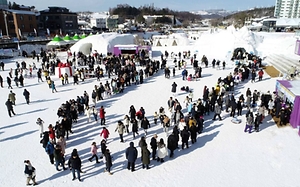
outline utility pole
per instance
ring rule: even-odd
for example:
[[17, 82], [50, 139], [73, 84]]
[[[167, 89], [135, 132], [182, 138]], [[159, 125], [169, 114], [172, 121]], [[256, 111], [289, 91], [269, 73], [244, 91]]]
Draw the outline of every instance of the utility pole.
[[9, 37], [8, 29], [7, 20], [7, 15], [5, 11], [6, 10], [3, 10], [4, 20], [5, 24], [6, 32], [7, 37]]

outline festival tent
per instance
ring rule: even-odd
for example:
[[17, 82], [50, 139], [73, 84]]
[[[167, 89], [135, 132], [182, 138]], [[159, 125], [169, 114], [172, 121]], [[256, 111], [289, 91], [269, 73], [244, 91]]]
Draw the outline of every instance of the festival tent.
[[77, 42], [76, 41], [72, 39], [74, 38], [70, 37], [68, 34], [62, 39], [69, 44], [73, 44]]
[[68, 44], [67, 42], [62, 39], [62, 38], [57, 35], [51, 40], [53, 41], [50, 41], [47, 45], [48, 48], [52, 48], [64, 46]]
[[300, 81], [296, 80], [292, 81], [286, 80], [277, 80], [276, 85], [276, 91], [279, 97], [283, 98], [283, 101], [288, 103], [290, 104], [292, 108], [292, 112], [290, 118], [290, 123], [293, 128], [298, 128], [296, 127], [300, 126], [300, 114], [299, 116], [300, 110]]
[[155, 35], [151, 38], [153, 38], [153, 46], [162, 47], [179, 46], [187, 46], [191, 43], [190, 42], [187, 35], [183, 33], [173, 33], [175, 34], [167, 35]]
[[102, 33], [104, 34], [95, 35], [84, 38], [79, 41], [70, 48], [71, 52], [79, 52], [79, 51], [87, 55], [91, 53], [91, 52], [95, 50], [99, 53], [105, 54], [109, 53], [113, 53], [114, 47], [116, 45], [124, 45], [137, 44], [135, 37], [131, 34], [127, 34], [109, 33]]
[[77, 41], [81, 39], [78, 34], [75, 34], [72, 39], [76, 41]]

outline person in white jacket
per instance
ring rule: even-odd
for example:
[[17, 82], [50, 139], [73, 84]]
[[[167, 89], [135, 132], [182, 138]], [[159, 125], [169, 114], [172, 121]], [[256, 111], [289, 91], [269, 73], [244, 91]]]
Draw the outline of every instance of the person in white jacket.
[[36, 124], [39, 125], [40, 133], [40, 138], [42, 138], [44, 130], [43, 126], [44, 122], [41, 118], [38, 118]]
[[168, 155], [168, 151], [166, 147], [166, 143], [165, 145], [163, 138], [162, 140], [162, 137], [158, 143], [157, 157], [157, 161], [160, 162], [164, 162], [164, 158]]
[[90, 121], [90, 117], [93, 112], [92, 111], [89, 107], [88, 105], [85, 110], [85, 115], [87, 116], [88, 120], [87, 122], [89, 123]]
[[268, 103], [268, 111], [270, 115], [272, 115], [274, 107], [274, 103], [273, 99], [270, 99]]

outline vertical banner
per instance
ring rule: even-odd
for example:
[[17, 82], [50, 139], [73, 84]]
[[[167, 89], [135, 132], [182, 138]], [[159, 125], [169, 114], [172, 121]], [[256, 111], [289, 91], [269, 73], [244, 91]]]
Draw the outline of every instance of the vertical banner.
[[20, 38], [22, 37], [22, 34], [20, 28], [18, 30]]
[[35, 37], [37, 37], [37, 32], [35, 28], [34, 29]]

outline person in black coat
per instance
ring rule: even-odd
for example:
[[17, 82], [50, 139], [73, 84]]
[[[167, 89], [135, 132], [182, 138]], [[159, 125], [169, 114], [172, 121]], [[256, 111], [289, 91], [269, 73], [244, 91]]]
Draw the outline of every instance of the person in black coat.
[[72, 125], [72, 123], [70, 119], [68, 119], [65, 115], [63, 119], [61, 122], [62, 125], [65, 130], [66, 130], [66, 135], [67, 133], [66, 137], [68, 140], [69, 134], [69, 130], [72, 134], [73, 133], [71, 129]]
[[174, 82], [173, 82], [171, 91], [173, 94], [177, 94], [176, 93], [177, 84]]
[[1, 75], [0, 76], [0, 85], [3, 89], [3, 79]]
[[50, 132], [46, 131], [43, 133], [43, 137], [41, 141], [40, 139], [40, 143], [42, 144], [43, 148], [47, 148], [46, 147], [49, 141], [49, 133]]
[[24, 78], [22, 74], [19, 76], [19, 78], [20, 86], [23, 87], [24, 87]]
[[184, 149], [185, 144], [187, 148], [189, 147], [188, 144], [188, 142], [190, 134], [188, 131], [186, 126], [184, 126], [184, 128], [181, 133], [182, 143], [182, 149]]
[[135, 118], [131, 120], [132, 126], [133, 139], [134, 137], [135, 139], [135, 134], [139, 135], [138, 130], [138, 123], [136, 119]]
[[134, 146], [134, 143], [132, 142], [130, 142], [130, 146], [126, 149], [126, 159], [128, 160], [127, 169], [130, 170], [130, 168], [132, 172], [135, 171], [135, 162], [137, 158], [138, 154], [137, 150]]
[[30, 95], [29, 90], [28, 92], [25, 88], [23, 94], [23, 95], [25, 98], [27, 104], [29, 104], [30, 100], [29, 102], [29, 97]]
[[10, 117], [12, 117], [11, 114], [12, 113], [14, 115], [16, 115], [13, 109], [13, 103], [9, 100], [11, 99], [8, 99], [5, 104], [7, 107], [8, 113]]
[[54, 152], [54, 156], [56, 165], [56, 169], [57, 171], [61, 171], [62, 170], [58, 169], [58, 167], [60, 164], [63, 168], [63, 170], [67, 170], [66, 169], [64, 165], [64, 161], [62, 151], [60, 146], [58, 145], [56, 145]]
[[25, 167], [24, 174], [26, 175], [27, 179], [26, 183], [27, 187], [29, 185], [31, 185], [30, 182], [31, 179], [33, 183], [33, 186], [37, 185], [37, 183], [35, 179], [36, 175], [35, 173], [35, 169], [31, 164], [29, 160], [25, 160], [24, 163], [25, 163]]
[[131, 105], [130, 108], [129, 112], [130, 118], [131, 120], [135, 119], [136, 110], [135, 109], [133, 105]]
[[7, 77], [8, 90], [9, 89], [11, 88], [12, 89], [14, 88], [11, 86], [11, 82], [12, 82], [10, 77]]
[[152, 159], [155, 160], [156, 159], [157, 145], [157, 134], [155, 134], [151, 139], [150, 145], [152, 150]]
[[68, 162], [68, 166], [72, 171], [73, 179], [71, 180], [75, 180], [76, 179], [75, 172], [76, 170], [77, 176], [79, 181], [81, 181], [80, 175], [81, 169], [81, 159], [79, 157], [76, 149], [74, 149], [71, 155], [71, 157]]
[[145, 117], [144, 117], [141, 122], [141, 126], [144, 130], [144, 131], [147, 136], [147, 129], [150, 128], [150, 124], [147, 118]]
[[109, 149], [106, 149], [104, 154], [106, 163], [104, 164], [106, 164], [106, 168], [105, 171], [106, 171], [111, 175], [112, 175], [111, 171], [112, 163], [112, 157], [111, 157]]
[[178, 143], [176, 138], [173, 132], [168, 138], [168, 143], [167, 147], [170, 151], [171, 152], [170, 155], [171, 159], [174, 155], [174, 150], [178, 147]]

